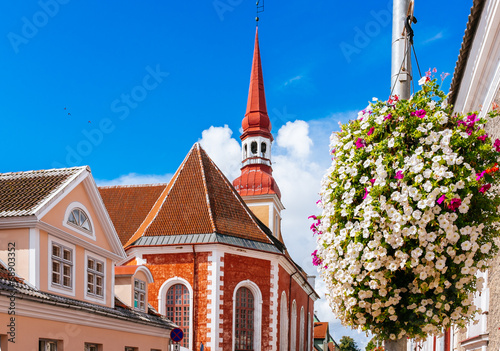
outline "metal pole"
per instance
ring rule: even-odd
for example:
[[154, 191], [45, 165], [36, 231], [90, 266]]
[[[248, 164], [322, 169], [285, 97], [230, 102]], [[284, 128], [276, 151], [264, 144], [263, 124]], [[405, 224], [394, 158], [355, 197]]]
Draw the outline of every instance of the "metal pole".
[[410, 0], [394, 0], [393, 5], [393, 17], [392, 40], [391, 82], [391, 90], [393, 89], [393, 95], [397, 95], [403, 99], [408, 99], [410, 96], [411, 78], [411, 54], [408, 41], [406, 37], [405, 26]]

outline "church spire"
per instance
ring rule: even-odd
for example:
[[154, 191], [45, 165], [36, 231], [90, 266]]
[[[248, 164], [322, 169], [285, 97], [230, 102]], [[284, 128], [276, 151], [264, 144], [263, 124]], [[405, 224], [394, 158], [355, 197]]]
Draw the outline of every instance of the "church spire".
[[242, 123], [243, 132], [240, 137], [242, 141], [242, 160], [241, 175], [232, 182], [234, 187], [257, 217], [267, 226], [278, 239], [282, 240], [280, 231], [281, 223], [281, 213], [282, 207], [280, 190], [272, 175], [271, 148], [273, 137], [271, 133], [271, 123], [267, 111], [258, 36], [258, 27], [255, 37], [255, 45], [246, 113]]
[[259, 135], [268, 138], [272, 141], [273, 139], [271, 132], [271, 123], [267, 111], [263, 77], [258, 36], [258, 27], [256, 28], [255, 43], [252, 67], [246, 113], [242, 123], [243, 134], [241, 136], [241, 140], [243, 140], [249, 136], [255, 136]]

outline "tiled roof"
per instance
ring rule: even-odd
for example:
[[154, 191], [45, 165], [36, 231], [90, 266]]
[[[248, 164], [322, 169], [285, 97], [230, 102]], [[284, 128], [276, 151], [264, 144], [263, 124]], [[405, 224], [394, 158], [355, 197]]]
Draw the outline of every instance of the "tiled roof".
[[137, 230], [146, 217], [161, 194], [166, 187], [166, 184], [152, 184], [150, 185], [116, 186], [99, 187], [99, 191], [120, 239], [122, 245], [125, 245], [130, 238]]
[[327, 335], [328, 326], [328, 322], [315, 322], [314, 325], [314, 339], [325, 339]]
[[48, 303], [61, 306], [61, 313], [68, 313], [64, 311], [68, 308], [117, 319], [130, 321], [133, 322], [166, 329], [172, 329], [176, 327], [174, 323], [159, 314], [150, 306], [147, 313], [137, 311], [127, 306], [117, 299], [115, 299], [115, 308], [107, 307], [69, 298], [64, 297], [40, 291], [32, 287], [18, 279], [9, 279], [8, 272], [4, 266], [0, 264], [0, 295], [10, 296], [14, 292], [17, 298], [33, 301], [39, 303]]
[[474, 38], [486, 0], [474, 0], [469, 17], [458, 58], [456, 64], [450, 88], [450, 94], [448, 98], [449, 103], [454, 105], [458, 94], [465, 70]]
[[224, 175], [217, 167], [197, 142], [188, 154], [176, 173], [157, 201], [153, 208], [132, 238], [125, 245], [130, 245], [142, 236], [159, 236], [205, 234], [215, 233], [267, 243], [274, 244], [274, 242], [259, 224], [259, 222]]
[[88, 168], [86, 167], [68, 168], [44, 170], [0, 174], [0, 217], [8, 217], [32, 215], [42, 204], [51, 198], [57, 191], [61, 189], [79, 174]]

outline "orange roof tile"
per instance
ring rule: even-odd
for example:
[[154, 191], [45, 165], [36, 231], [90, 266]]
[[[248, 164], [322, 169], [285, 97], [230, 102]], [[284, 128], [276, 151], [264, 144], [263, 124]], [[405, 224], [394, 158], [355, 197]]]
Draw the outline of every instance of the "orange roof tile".
[[327, 335], [328, 326], [328, 322], [315, 322], [314, 325], [314, 339], [325, 339]]
[[125, 245], [129, 246], [141, 236], [154, 236], [177, 235], [218, 233], [272, 244], [273, 242], [259, 226], [258, 221], [224, 175], [217, 167], [197, 142], [187, 156], [140, 227]]
[[149, 185], [115, 186], [99, 187], [99, 191], [123, 246], [137, 230], [148, 214], [166, 187], [166, 184], [153, 184]]
[[44, 170], [0, 174], [0, 217], [24, 216], [34, 214], [35, 210], [59, 190], [74, 176], [75, 176], [88, 168], [86, 167], [68, 168]]

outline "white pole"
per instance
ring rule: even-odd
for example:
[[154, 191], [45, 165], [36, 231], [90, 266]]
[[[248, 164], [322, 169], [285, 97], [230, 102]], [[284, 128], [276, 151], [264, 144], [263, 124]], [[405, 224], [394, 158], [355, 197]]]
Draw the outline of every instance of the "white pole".
[[392, 40], [391, 80], [391, 90], [393, 90], [392, 95], [397, 95], [403, 99], [408, 99], [410, 96], [411, 78], [411, 54], [409, 44], [406, 36], [405, 25], [408, 9], [410, 4], [410, 0], [394, 0], [393, 5], [393, 17]]

